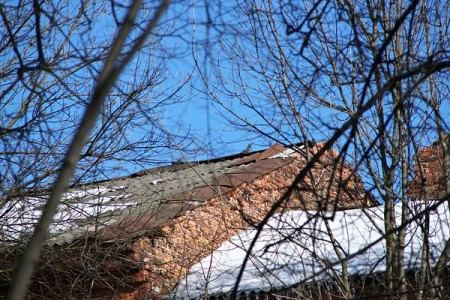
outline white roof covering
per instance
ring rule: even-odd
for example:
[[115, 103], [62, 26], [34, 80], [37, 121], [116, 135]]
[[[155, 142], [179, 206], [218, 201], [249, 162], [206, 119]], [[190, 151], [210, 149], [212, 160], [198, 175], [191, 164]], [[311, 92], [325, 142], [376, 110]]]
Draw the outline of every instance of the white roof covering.
[[[385, 271], [385, 260], [386, 246], [381, 234], [384, 230], [383, 218], [383, 206], [373, 208], [342, 211], [328, 215], [328, 219], [314, 217], [318, 212], [292, 211], [272, 217], [259, 236], [239, 285], [239, 291], [265, 291], [291, 286], [297, 283], [325, 279], [341, 272], [342, 268], [330, 237], [334, 238], [341, 254], [348, 258], [348, 275], [366, 275], [372, 273]], [[237, 277], [250, 244], [256, 234], [256, 229], [249, 229], [234, 236], [211, 254], [192, 267], [186, 279], [181, 282], [172, 296], [176, 298], [198, 298], [206, 294], [210, 295], [225, 294], [233, 290]], [[431, 264], [435, 264], [450, 234], [449, 208], [447, 203], [441, 203], [438, 208], [430, 213], [430, 238]], [[405, 260], [407, 269], [417, 269], [420, 261], [423, 233], [420, 225], [424, 220], [423, 216], [407, 225]], [[410, 217], [417, 216], [426, 206], [421, 202], [410, 202]], [[401, 205], [396, 205], [397, 224], [400, 224]], [[327, 231], [326, 222], [328, 222], [331, 235]]]
[[[246, 155], [235, 155], [211, 161], [183, 163], [146, 170], [126, 177], [118, 178], [103, 182], [89, 184], [72, 188], [62, 197], [57, 213], [51, 226], [49, 243], [63, 244], [97, 231], [105, 226], [121, 220], [124, 216], [139, 215], [150, 215], [155, 216], [159, 213], [164, 213], [160, 206], [167, 203], [176, 195], [196, 188], [209, 186], [216, 178], [228, 174], [232, 174], [246, 167], [251, 166], [254, 162], [245, 160]], [[15, 198], [0, 206], [0, 240], [6, 244], [23, 243], [31, 235], [42, 213], [43, 208], [49, 196], [44, 194], [40, 196], [28, 196]], [[291, 148], [273, 157], [287, 157], [295, 152]], [[180, 211], [178, 205], [173, 211]], [[193, 201], [189, 204], [198, 204]]]
[[[50, 229], [51, 240], [69, 233], [73, 235], [74, 232], [82, 233], [106, 225], [106, 223], [91, 222], [93, 224], [88, 227], [85, 221], [91, 218], [95, 218], [102, 214], [109, 213], [117, 210], [132, 209], [138, 204], [134, 201], [128, 201], [130, 194], [124, 193], [125, 187], [121, 186], [110, 187], [102, 186], [98, 186], [82, 190], [73, 190], [64, 194]], [[29, 197], [22, 199], [13, 199], [0, 208], [0, 239], [4, 242], [15, 242], [23, 238], [32, 233], [42, 213], [43, 208], [48, 198], [48, 194], [43, 196]]]

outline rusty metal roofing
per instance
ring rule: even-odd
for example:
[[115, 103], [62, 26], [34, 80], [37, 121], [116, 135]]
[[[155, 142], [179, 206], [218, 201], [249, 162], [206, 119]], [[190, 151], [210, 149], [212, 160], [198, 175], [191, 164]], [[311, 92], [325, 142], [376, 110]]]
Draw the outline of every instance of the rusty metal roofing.
[[[240, 154], [208, 161], [183, 163], [141, 171], [130, 176], [97, 183], [94, 185], [103, 190], [100, 196], [107, 200], [104, 205], [116, 205], [118, 209], [111, 209], [104, 212], [86, 214], [86, 218], [77, 218], [69, 230], [62, 230], [53, 234], [52, 243], [60, 243], [69, 242], [75, 239], [89, 236], [94, 233], [102, 239], [116, 239], [139, 235], [150, 231], [170, 222], [174, 218], [202, 204], [207, 200], [230, 191], [244, 183], [248, 183], [268, 173], [292, 162], [294, 158], [290, 156], [294, 151], [277, 144], [265, 150], [253, 152], [249, 154]], [[100, 195], [93, 193], [70, 201], [92, 201]], [[94, 183], [83, 187], [72, 188], [72, 193], [88, 189], [92, 190]]]
[[[270, 159], [270, 157], [282, 153], [287, 150], [277, 143], [276, 145], [264, 151], [253, 153], [247, 156], [241, 156], [227, 160], [218, 160], [214, 162], [204, 162], [197, 164], [187, 163], [175, 166], [175, 170], [167, 167], [160, 172], [150, 171], [138, 177], [134, 177], [125, 180], [132, 181], [138, 185], [142, 185], [138, 190], [132, 191], [137, 185], [130, 184], [127, 192], [130, 192], [141, 201], [139, 207], [129, 215], [100, 231], [100, 236], [106, 239], [111, 238], [121, 238], [132, 234], [136, 235], [143, 232], [147, 232], [167, 223], [175, 217], [202, 204], [207, 200], [226, 193], [245, 183], [249, 183], [257, 178], [292, 162], [294, 158], [288, 156]], [[127, 185], [119, 181], [118, 185]], [[147, 186], [145, 192], [142, 186]], [[147, 182], [151, 183], [149, 188]]]

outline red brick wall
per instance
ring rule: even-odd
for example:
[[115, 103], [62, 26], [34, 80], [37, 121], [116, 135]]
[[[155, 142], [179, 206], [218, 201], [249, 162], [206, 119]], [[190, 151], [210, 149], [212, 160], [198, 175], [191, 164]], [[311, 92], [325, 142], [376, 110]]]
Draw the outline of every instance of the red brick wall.
[[441, 197], [445, 195], [445, 184], [444, 161], [444, 154], [441, 142], [438, 140], [430, 146], [419, 151], [416, 163], [414, 167], [415, 178], [411, 186], [411, 196], [416, 199], [422, 200], [427, 197], [431, 199]]
[[[224, 195], [209, 200], [202, 206], [179, 217], [174, 225], [164, 226], [161, 230], [162, 236], [151, 239], [144, 236], [133, 244], [133, 259], [146, 262], [135, 278], [135, 283], [140, 283], [140, 288], [130, 293], [123, 293], [117, 298], [126, 299], [142, 299], [155, 298], [170, 291], [179, 280], [184, 277], [191, 266], [209, 254], [237, 232], [262, 219], [271, 207], [287, 189], [305, 164], [305, 159], [299, 155], [297, 160], [293, 163], [268, 174], [254, 181], [250, 184], [243, 184], [237, 189]], [[364, 192], [357, 176], [353, 175], [350, 168], [343, 166], [334, 169], [336, 153], [332, 152], [326, 155], [321, 163], [316, 164], [312, 172], [313, 176], [305, 179], [299, 186], [290, 199], [281, 209], [315, 209], [319, 207], [330, 210], [337, 208], [366, 206], [370, 200]], [[347, 182], [343, 188], [338, 182]], [[314, 184], [316, 188], [313, 193]]]
[[[298, 154], [293, 163], [288, 164], [264, 175], [249, 183], [242, 184], [235, 189], [218, 197], [207, 200], [205, 204], [175, 219], [171, 223], [139, 237], [110, 238], [108, 242], [94, 237], [87, 237], [65, 246], [46, 249], [43, 254], [40, 267], [36, 273], [28, 295], [28, 299], [113, 299], [155, 299], [171, 290], [177, 282], [185, 276], [191, 266], [209, 254], [236, 233], [261, 220], [273, 205], [286, 191], [306, 163], [306, 159]], [[334, 209], [365, 206], [374, 204], [364, 191], [358, 176], [354, 175], [351, 168], [336, 163], [337, 152], [330, 151], [314, 166], [311, 176], [304, 179], [296, 188], [289, 199], [280, 209]], [[7, 288], [7, 272], [0, 280], [4, 285], [0, 287], [0, 299]], [[139, 221], [152, 220], [151, 216], [135, 216]], [[17, 253], [11, 253], [11, 260], [17, 259]], [[311, 151], [317, 151], [318, 146]]]

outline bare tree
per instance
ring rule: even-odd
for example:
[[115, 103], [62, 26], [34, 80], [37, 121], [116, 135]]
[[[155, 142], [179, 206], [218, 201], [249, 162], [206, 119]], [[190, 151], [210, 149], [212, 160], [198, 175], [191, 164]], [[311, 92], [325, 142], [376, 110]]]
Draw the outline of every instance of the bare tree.
[[[229, 33], [222, 38], [213, 60], [217, 78], [204, 76], [204, 90], [220, 108], [231, 124], [239, 128], [245, 128], [255, 136], [286, 143], [309, 139], [326, 140], [325, 149], [333, 147], [340, 150], [339, 159], [351, 162], [361, 176], [366, 186], [384, 206], [384, 228], [377, 228], [383, 231], [387, 247], [384, 286], [387, 295], [405, 298], [409, 283], [407, 278], [404, 257], [406, 226], [416, 218], [411, 199], [418, 198], [411, 193], [410, 182], [414, 176], [425, 177], [414, 169], [420, 148], [438, 138], [442, 146], [444, 178], [447, 187], [444, 193], [437, 195], [420, 196], [421, 200], [439, 199], [443, 201], [449, 200], [449, 155], [446, 135], [450, 130], [448, 92], [448, 77], [450, 64], [448, 32], [450, 6], [444, 1], [397, 1], [393, 2], [375, 1], [246, 1], [234, 10]], [[418, 297], [442, 297], [442, 278], [449, 255], [449, 240], [440, 255], [439, 262], [434, 266], [430, 261], [427, 237], [429, 229], [425, 223]], [[342, 272], [341, 277], [343, 295], [351, 297], [345, 265], [347, 258], [341, 253]], [[317, 160], [317, 154], [304, 171], [297, 178], [296, 184], [308, 175], [308, 170]], [[262, 228], [276, 210], [277, 205], [258, 227]], [[230, 61], [230, 67], [222, 68], [222, 61]], [[401, 211], [395, 211], [394, 207], [396, 203], [401, 203]], [[289, 192], [277, 202], [287, 201]]]
[[[181, 2], [162, 16], [168, 4], [136, 1], [125, 5], [118, 1], [81, 1], [77, 3], [32, 0], [0, 5], [2, 23], [0, 48], [2, 89], [0, 99], [2, 119], [0, 151], [4, 157], [0, 179], [2, 183], [0, 205], [4, 207], [12, 201], [21, 201], [47, 188], [51, 195], [17, 274], [10, 298], [21, 298], [27, 281], [38, 258], [43, 241], [62, 194], [69, 184], [109, 177], [119, 169], [132, 165], [141, 167], [159, 161], [167, 149], [180, 147], [180, 138], [164, 128], [159, 114], [164, 106], [178, 101], [177, 92], [184, 85], [182, 81], [168, 87], [165, 72], [171, 59], [187, 53], [165, 47], [165, 36], [188, 40], [204, 93], [232, 125], [247, 130], [263, 142], [269, 140], [289, 144], [312, 139], [327, 141], [311, 156], [306, 142], [307, 163], [292, 185], [256, 226], [260, 231], [284, 204], [302, 180], [309, 178], [318, 201], [325, 196], [317, 188], [311, 170], [332, 147], [340, 150], [331, 165], [341, 166], [347, 161], [352, 163], [366, 186], [384, 206], [384, 228], [375, 226], [386, 242], [386, 274], [383, 284], [387, 295], [404, 299], [409, 283], [403, 259], [407, 225], [424, 217], [422, 253], [418, 284], [421, 297], [442, 297], [442, 278], [450, 250], [448, 240], [435, 265], [431, 263], [426, 214], [416, 212], [411, 202], [410, 182], [415, 175], [425, 179], [420, 163], [416, 163], [420, 148], [438, 137], [444, 156], [446, 192], [437, 196], [425, 190], [423, 198], [431, 211], [438, 206], [427, 201], [436, 198], [447, 202], [450, 190], [449, 175], [450, 155], [445, 133], [450, 131], [448, 121], [448, 70], [450, 66], [448, 38], [449, 6], [445, 1], [380, 2], [372, 1], [249, 1], [211, 5], [207, 1], [199, 2], [204, 13], [197, 22], [203, 26], [200, 39], [193, 33], [189, 38], [183, 35], [185, 5]], [[323, 219], [342, 271], [334, 273], [339, 292], [346, 297], [354, 297], [346, 264], [354, 255], [341, 249], [334, 238], [325, 214], [319, 210], [311, 225]], [[348, 178], [336, 167], [334, 178]], [[252, 254], [253, 241], [247, 253], [247, 261]], [[333, 271], [332, 266], [328, 265], [322, 272]], [[245, 268], [245, 261], [235, 287]]]
[[[153, 2], [133, 1], [129, 4], [113, 1], [43, 1], [33, 0], [0, 4], [0, 16], [2, 20], [0, 56], [2, 66], [0, 74], [2, 88], [0, 98], [2, 121], [0, 129], [0, 151], [2, 158], [2, 169], [0, 173], [2, 218], [8, 217], [9, 208], [22, 201], [25, 208], [30, 197], [48, 189], [50, 194], [38, 223], [19, 262], [8, 297], [12, 299], [23, 299], [27, 285], [39, 257], [51, 223], [64, 192], [70, 184], [103, 179], [138, 168], [170, 160], [167, 150], [186, 148], [187, 144], [181, 144], [185, 138], [184, 134], [170, 133], [165, 127], [160, 116], [165, 106], [175, 103], [179, 100], [176, 94], [184, 85], [185, 79], [168, 82], [167, 77], [168, 62], [176, 54], [161, 42], [178, 30], [172, 21], [177, 12], [164, 16], [170, 1]], [[21, 237], [17, 242], [25, 241]]]
[[[75, 131], [91, 98], [97, 78], [113, 46], [113, 36], [123, 24], [122, 18], [128, 6], [112, 1], [74, 3], [70, 1], [23, 1], [15, 4], [7, 2], [0, 6], [0, 16], [2, 20], [1, 41], [2, 80], [1, 103], [2, 118], [1, 137], [2, 171], [0, 175], [2, 194], [7, 196], [2, 202], [25, 191], [41, 190], [50, 186], [70, 142], [69, 136]], [[162, 115], [166, 106], [181, 101], [176, 93], [184, 84], [183, 79], [169, 81], [167, 76], [168, 62], [176, 55], [162, 39], [171, 35], [175, 29], [168, 17], [144, 42], [140, 51], [118, 79], [102, 107], [99, 119], [83, 147], [76, 176], [71, 182], [88, 182], [123, 173], [125, 169], [140, 168], [172, 160], [167, 155], [169, 148], [173, 148], [182, 141], [183, 133], [169, 133], [162, 125]], [[122, 61], [132, 49], [134, 43], [146, 24], [157, 4], [144, 3], [131, 30], [132, 37], [128, 38], [117, 60]], [[154, 155], [142, 155], [150, 150]]]

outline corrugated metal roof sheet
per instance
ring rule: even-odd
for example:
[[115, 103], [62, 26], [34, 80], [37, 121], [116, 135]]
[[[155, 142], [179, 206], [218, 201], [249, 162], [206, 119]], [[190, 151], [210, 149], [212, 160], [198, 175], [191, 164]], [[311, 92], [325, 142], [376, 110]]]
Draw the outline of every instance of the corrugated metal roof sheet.
[[[257, 178], [292, 162], [294, 158], [287, 155], [282, 155], [287, 149], [278, 144], [264, 151], [254, 152], [246, 155], [242, 154], [209, 161], [176, 164], [142, 171], [127, 177], [123, 177], [94, 184], [104, 189], [102, 196], [112, 200], [107, 205], [117, 204], [124, 202], [134, 204], [128, 206], [98, 214], [92, 214], [83, 219], [76, 220], [76, 225], [69, 231], [58, 232], [53, 235], [52, 242], [59, 243], [69, 242], [75, 239], [96, 233], [98, 238], [107, 239], [122, 238], [139, 235], [153, 230], [169, 222], [174, 218], [218, 195], [231, 191], [243, 183], [249, 183]], [[77, 198], [77, 201], [88, 201], [99, 196], [94, 194], [88, 197]], [[92, 189], [93, 184], [82, 187], [77, 187], [71, 190], [75, 192], [85, 189]], [[271, 158], [277, 154], [277, 158]]]
[[[50, 243], [61, 244], [79, 239], [94, 236], [104, 240], [127, 238], [155, 231], [160, 227], [186, 212], [204, 204], [207, 200], [234, 190], [244, 183], [250, 183], [262, 176], [292, 163], [303, 147], [297, 145], [287, 148], [277, 144], [265, 150], [229, 156], [206, 161], [181, 163], [142, 171], [128, 176], [71, 188], [64, 197], [50, 232]], [[46, 202], [46, 195], [29, 201], [16, 201], [18, 207], [13, 207], [7, 216], [21, 216], [5, 227], [11, 232], [0, 232], [0, 237], [5, 241], [15, 241], [30, 233], [39, 219], [42, 203]]]

